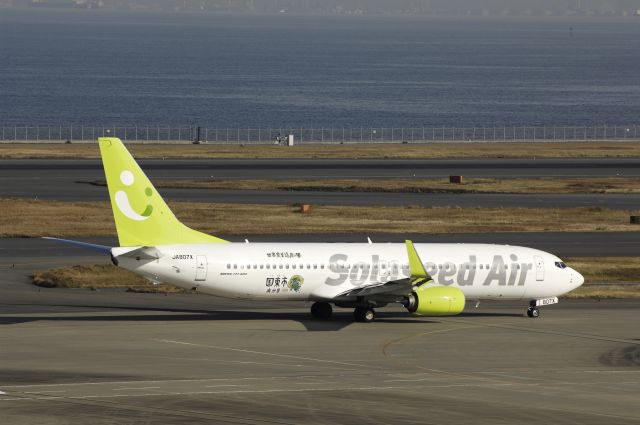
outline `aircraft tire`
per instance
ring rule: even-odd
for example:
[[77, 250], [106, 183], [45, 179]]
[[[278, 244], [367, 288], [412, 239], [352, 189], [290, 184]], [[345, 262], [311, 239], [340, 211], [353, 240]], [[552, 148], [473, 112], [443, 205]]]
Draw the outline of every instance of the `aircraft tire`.
[[369, 323], [375, 321], [375, 312], [372, 308], [366, 307], [357, 307], [354, 311], [354, 317], [357, 322]]
[[311, 314], [314, 318], [325, 319], [330, 318], [332, 314], [332, 308], [331, 304], [324, 302], [314, 302], [311, 307]]
[[540, 313], [538, 308], [536, 307], [529, 307], [527, 310], [527, 316], [531, 318], [538, 318]]

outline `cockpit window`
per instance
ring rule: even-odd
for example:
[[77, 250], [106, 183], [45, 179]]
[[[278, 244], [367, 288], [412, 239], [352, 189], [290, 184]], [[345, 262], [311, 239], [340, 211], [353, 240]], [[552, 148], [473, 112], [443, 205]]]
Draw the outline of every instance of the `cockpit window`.
[[567, 266], [564, 262], [555, 262], [555, 266], [561, 269], [565, 269]]

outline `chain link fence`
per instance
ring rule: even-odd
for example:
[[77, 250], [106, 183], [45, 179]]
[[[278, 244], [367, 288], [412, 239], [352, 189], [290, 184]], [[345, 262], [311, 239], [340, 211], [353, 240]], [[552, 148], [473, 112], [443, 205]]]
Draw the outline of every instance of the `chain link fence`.
[[95, 142], [98, 137], [118, 137], [125, 141], [134, 142], [165, 143], [189, 143], [196, 142], [226, 144], [272, 144], [284, 141], [288, 135], [293, 135], [295, 144], [320, 143], [332, 144], [349, 143], [416, 143], [439, 142], [484, 142], [499, 141], [510, 142], [543, 141], [554, 142], [577, 141], [637, 140], [640, 135], [639, 125], [621, 126], [513, 126], [491, 127], [463, 127], [381, 128], [362, 127], [356, 128], [233, 128], [141, 126], [126, 127], [122, 126], [59, 126], [1, 126], [0, 142], [49, 142], [53, 143], [76, 142]]

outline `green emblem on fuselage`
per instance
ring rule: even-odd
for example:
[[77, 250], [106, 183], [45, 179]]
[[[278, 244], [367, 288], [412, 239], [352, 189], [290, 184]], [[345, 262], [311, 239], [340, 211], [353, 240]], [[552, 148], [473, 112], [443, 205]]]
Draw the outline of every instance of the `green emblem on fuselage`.
[[299, 292], [304, 282], [304, 278], [302, 276], [298, 275], [294, 275], [289, 279], [288, 284], [289, 289], [296, 292]]

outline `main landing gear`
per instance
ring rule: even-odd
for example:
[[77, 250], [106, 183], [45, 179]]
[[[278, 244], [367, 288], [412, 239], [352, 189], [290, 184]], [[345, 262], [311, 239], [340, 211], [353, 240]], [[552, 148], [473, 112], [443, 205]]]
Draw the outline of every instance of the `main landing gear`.
[[[330, 303], [324, 302], [314, 302], [311, 307], [311, 314], [314, 318], [321, 319], [327, 319], [331, 317], [332, 313], [332, 307]], [[354, 308], [354, 320], [358, 322], [368, 323], [374, 321], [376, 316], [375, 311], [373, 308], [365, 306], [359, 306]]]
[[332, 308], [331, 304], [324, 302], [314, 302], [311, 307], [311, 314], [314, 318], [327, 319], [331, 317], [332, 313]]
[[375, 312], [373, 308], [367, 307], [356, 307], [354, 311], [354, 319], [358, 322], [370, 323], [375, 320]]

